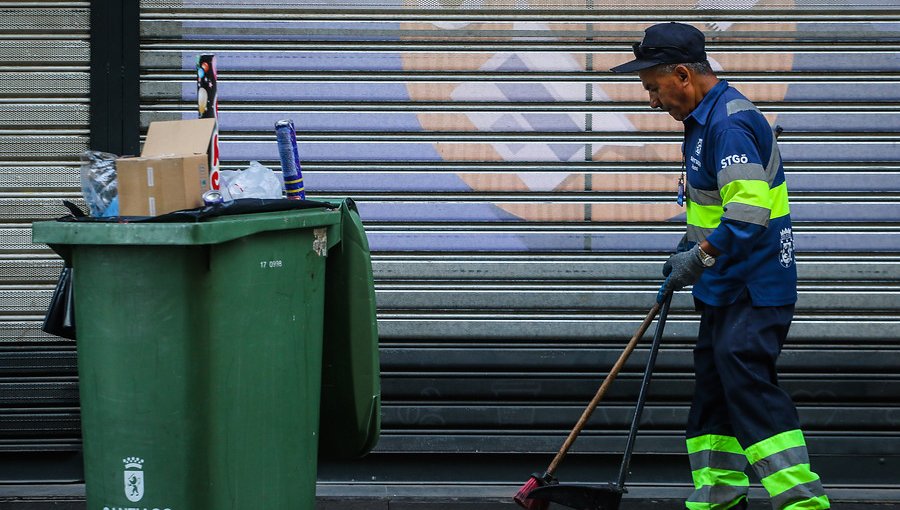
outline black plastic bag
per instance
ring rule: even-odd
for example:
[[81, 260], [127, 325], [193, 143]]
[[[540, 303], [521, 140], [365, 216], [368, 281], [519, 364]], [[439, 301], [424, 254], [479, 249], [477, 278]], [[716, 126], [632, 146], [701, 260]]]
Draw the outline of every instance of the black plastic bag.
[[[175, 211], [157, 216], [132, 216], [100, 217], [86, 216], [73, 204], [64, 202], [72, 214], [57, 219], [60, 221], [69, 221], [111, 223], [170, 223], [174, 222], [195, 223], [222, 216], [253, 213], [276, 212], [301, 209], [320, 208], [332, 210], [340, 208], [340, 204], [309, 200], [244, 198], [226, 202], [209, 205], [198, 208]], [[350, 206], [355, 210], [355, 204]]]
[[76, 340], [76, 332], [72, 275], [73, 269], [69, 267], [64, 267], [60, 275], [45, 318], [42, 330], [47, 333], [69, 339]]

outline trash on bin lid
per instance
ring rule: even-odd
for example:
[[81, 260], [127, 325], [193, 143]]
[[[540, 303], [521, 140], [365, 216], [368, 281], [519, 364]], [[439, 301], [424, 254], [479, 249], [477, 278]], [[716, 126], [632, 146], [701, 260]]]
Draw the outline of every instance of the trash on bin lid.
[[287, 210], [320, 208], [332, 210], [337, 209], [341, 205], [326, 202], [307, 200], [273, 199], [267, 199], [248, 198], [208, 205], [200, 208], [177, 211], [158, 216], [106, 217], [84, 217], [66, 216], [58, 219], [61, 221], [75, 221], [113, 223], [161, 223], [178, 222], [195, 223], [218, 217], [231, 215], [287, 211]]

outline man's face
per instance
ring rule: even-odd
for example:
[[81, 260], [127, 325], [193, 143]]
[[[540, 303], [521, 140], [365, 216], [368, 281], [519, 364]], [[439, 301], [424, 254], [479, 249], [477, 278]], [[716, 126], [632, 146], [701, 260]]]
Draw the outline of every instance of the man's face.
[[642, 70], [638, 74], [644, 87], [648, 92], [651, 108], [658, 108], [665, 111], [677, 121], [683, 121], [693, 110], [696, 106], [692, 100], [690, 92], [691, 77], [684, 66], [680, 66], [670, 73], [660, 72], [660, 66]]

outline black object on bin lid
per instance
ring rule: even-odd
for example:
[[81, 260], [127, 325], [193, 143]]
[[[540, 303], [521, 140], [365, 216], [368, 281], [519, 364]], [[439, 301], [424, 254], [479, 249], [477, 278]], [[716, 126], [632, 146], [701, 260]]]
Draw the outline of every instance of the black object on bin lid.
[[214, 204], [198, 208], [175, 211], [158, 216], [129, 216], [107, 217], [93, 217], [73, 215], [60, 218], [59, 221], [76, 221], [110, 223], [195, 223], [218, 217], [231, 215], [285, 211], [290, 210], [321, 208], [334, 210], [340, 207], [338, 204], [309, 200], [245, 198], [226, 202]]

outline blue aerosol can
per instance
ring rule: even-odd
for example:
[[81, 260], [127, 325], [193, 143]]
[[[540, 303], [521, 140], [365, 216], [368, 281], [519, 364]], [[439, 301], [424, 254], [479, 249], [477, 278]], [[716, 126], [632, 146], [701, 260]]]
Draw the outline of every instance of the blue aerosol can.
[[284, 182], [284, 188], [287, 198], [292, 199], [305, 200], [305, 189], [301, 169], [294, 125], [292, 120], [286, 119], [277, 121], [275, 125], [275, 129], [278, 148]]

